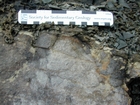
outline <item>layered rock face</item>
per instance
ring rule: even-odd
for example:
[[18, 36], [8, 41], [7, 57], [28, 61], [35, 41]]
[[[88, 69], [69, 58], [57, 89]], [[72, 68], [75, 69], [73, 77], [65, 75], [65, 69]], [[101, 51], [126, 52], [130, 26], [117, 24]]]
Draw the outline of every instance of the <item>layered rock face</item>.
[[130, 99], [125, 89], [122, 85], [124, 84], [125, 76], [123, 69], [125, 65], [125, 60], [119, 57], [111, 56], [111, 49], [106, 47], [107, 48], [101, 48], [99, 44], [95, 41], [91, 42], [91, 46], [84, 44], [76, 38], [67, 36], [55, 36], [50, 33], [43, 31], [36, 42], [36, 47], [31, 47], [30, 42], [31, 38], [30, 33], [23, 33], [17, 36], [13, 45], [9, 45], [5, 44], [1, 39], [0, 44], [1, 49], [0, 54], [0, 60], [1, 58], [0, 67], [0, 104], [3, 105], [130, 105]]

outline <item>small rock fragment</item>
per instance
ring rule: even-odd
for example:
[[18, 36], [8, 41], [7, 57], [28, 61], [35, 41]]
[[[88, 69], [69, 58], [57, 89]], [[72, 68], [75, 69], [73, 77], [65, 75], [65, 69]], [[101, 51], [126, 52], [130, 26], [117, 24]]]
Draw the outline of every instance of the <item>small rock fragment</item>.
[[44, 4], [47, 3], [51, 2], [53, 0], [42, 0], [42, 1]]
[[119, 4], [124, 7], [129, 8], [130, 8], [128, 4], [127, 4], [125, 0], [119, 0]]
[[53, 5], [52, 6], [50, 3], [49, 8], [57, 10], [61, 10], [61, 8], [57, 6]]
[[128, 39], [134, 37], [136, 35], [129, 33], [131, 32], [123, 32], [123, 35], [124, 39]]
[[92, 5], [93, 1], [94, 0], [79, 0], [79, 1], [87, 4]]
[[65, 9], [66, 9], [70, 7], [71, 6], [67, 3], [66, 3], [61, 7]]
[[93, 4], [96, 5], [102, 5], [100, 4], [106, 1], [107, 0], [93, 0]]
[[116, 43], [114, 45], [115, 47], [119, 47], [117, 46], [120, 44]]
[[42, 32], [36, 42], [35, 46], [43, 48], [48, 48], [54, 44], [56, 39], [56, 36], [43, 33]]
[[110, 10], [116, 10], [115, 5], [114, 7], [114, 2], [110, 0], [108, 2], [107, 0], [106, 8]]
[[100, 41], [102, 41], [106, 38], [104, 37], [102, 37], [95, 35], [94, 34], [95, 38], [96, 38]]
[[105, 8], [105, 5], [98, 5], [96, 6], [90, 6], [90, 11], [94, 11], [99, 8]]
[[127, 43], [125, 41], [117, 39], [119, 40], [117, 41], [119, 44], [120, 45], [116, 48], [119, 49], [123, 48], [127, 46]]

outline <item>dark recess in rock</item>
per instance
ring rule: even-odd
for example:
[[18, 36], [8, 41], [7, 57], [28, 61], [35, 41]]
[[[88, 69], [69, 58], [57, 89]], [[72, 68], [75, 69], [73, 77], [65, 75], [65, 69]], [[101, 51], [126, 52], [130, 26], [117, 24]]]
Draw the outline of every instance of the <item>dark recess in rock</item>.
[[140, 77], [136, 77], [138, 78], [132, 78], [127, 84], [128, 89], [129, 89], [128, 93], [129, 95], [132, 99], [131, 105], [140, 105]]

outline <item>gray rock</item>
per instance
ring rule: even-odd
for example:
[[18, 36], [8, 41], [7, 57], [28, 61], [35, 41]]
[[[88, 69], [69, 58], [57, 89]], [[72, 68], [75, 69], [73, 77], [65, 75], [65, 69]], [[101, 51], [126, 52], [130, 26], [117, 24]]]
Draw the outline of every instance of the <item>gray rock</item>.
[[123, 35], [124, 39], [128, 39], [134, 37], [136, 35], [129, 33], [131, 32], [123, 32]]
[[90, 11], [96, 11], [96, 9], [101, 8], [105, 8], [105, 4], [101, 4], [103, 5], [96, 5], [98, 6], [92, 5], [90, 7]]
[[127, 46], [127, 43], [125, 41], [121, 40], [118, 39], [117, 41], [119, 45], [117, 48], [118, 49], [119, 49], [123, 48]]
[[78, 0], [80, 1], [87, 4], [92, 5], [93, 1], [94, 0]]
[[110, 84], [115, 87], [119, 86], [123, 84], [123, 81], [118, 79], [111, 78], [110, 80]]
[[114, 43], [114, 46], [117, 48], [119, 44], [118, 43]]
[[101, 37], [96, 35], [94, 35], [95, 38], [102, 42], [104, 39], [105, 41], [105, 37]]
[[106, 8], [110, 10], [116, 10], [114, 3], [114, 1], [110, 0], [108, 2], [107, 0]]
[[[30, 37], [26, 35], [18, 35], [15, 44], [11, 45], [5, 45], [1, 40], [0, 58], [1, 59], [0, 66], [3, 69], [0, 69], [0, 104], [3, 105], [28, 105], [26, 104], [33, 105], [114, 105], [112, 104], [121, 105], [129, 105], [129, 98], [126, 92], [121, 88], [123, 78], [119, 78], [120, 73], [116, 72], [122, 67], [122, 60], [119, 59], [115, 60], [117, 58], [111, 58], [110, 52], [106, 52], [103, 50], [99, 50], [98, 47], [94, 48], [93, 46], [91, 49], [91, 53], [86, 53], [83, 47], [81, 42], [77, 39], [72, 37], [64, 36], [59, 36], [54, 44], [54, 36], [49, 35], [45, 35], [42, 33], [44, 35], [40, 35], [40, 38], [37, 43], [40, 48], [34, 48], [26, 41], [30, 40]], [[38, 50], [49, 48], [43, 56], [39, 56], [44, 53]], [[107, 71], [107, 74], [101, 74], [100, 71]]]
[[48, 3], [52, 1], [53, 0], [42, 0], [43, 3]]
[[54, 44], [56, 40], [56, 36], [48, 34], [47, 33], [45, 30], [44, 32], [40, 33], [39, 37], [36, 42], [35, 46], [38, 47], [42, 48], [46, 48], [46, 49], [52, 46], [54, 45], [52, 44]]
[[125, 8], [130, 8], [126, 1], [127, 0], [119, 0], [119, 4], [122, 6], [127, 7]]
[[102, 2], [105, 2], [105, 0], [92, 0], [94, 5], [101, 5]]
[[49, 8], [59, 10], [61, 10], [61, 8], [55, 5], [49, 4]]

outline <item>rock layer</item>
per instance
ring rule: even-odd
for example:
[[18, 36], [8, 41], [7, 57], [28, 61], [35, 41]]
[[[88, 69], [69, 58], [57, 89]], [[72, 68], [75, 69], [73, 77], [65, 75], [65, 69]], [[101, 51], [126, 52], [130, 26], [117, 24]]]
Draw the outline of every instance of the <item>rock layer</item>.
[[[37, 41], [36, 47], [34, 48], [29, 44], [31, 37], [28, 35], [22, 34], [17, 36], [14, 44], [10, 45], [4, 44], [1, 40], [0, 42], [1, 44], [0, 59], [2, 59], [0, 63], [0, 85], [0, 104], [3, 105], [130, 105], [130, 99], [124, 88], [122, 88], [124, 77], [122, 68], [123, 68], [125, 62], [122, 58], [112, 57], [111, 53], [109, 48], [100, 49], [96, 43], [92, 42], [92, 46], [90, 48], [82, 43], [76, 38], [67, 36], [62, 36], [56, 37], [44, 32], [40, 36]], [[86, 48], [89, 50], [87, 54]], [[45, 40], [50, 40], [46, 42]], [[43, 43], [47, 43], [46, 45]]]

